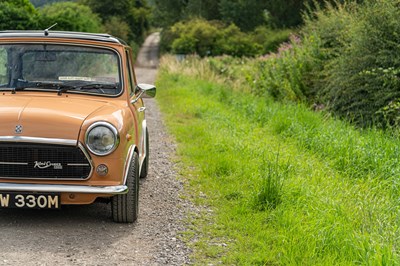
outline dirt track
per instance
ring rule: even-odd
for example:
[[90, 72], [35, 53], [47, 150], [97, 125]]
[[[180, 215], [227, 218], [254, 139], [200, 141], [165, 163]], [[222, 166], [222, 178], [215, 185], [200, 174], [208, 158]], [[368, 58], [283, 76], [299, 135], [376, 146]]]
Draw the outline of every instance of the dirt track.
[[[147, 106], [146, 116], [151, 138], [150, 145], [151, 158], [149, 175], [146, 180], [141, 180], [140, 193], [140, 212], [138, 221], [134, 224], [117, 224], [112, 222], [109, 204], [99, 203], [86, 206], [68, 206], [59, 211], [47, 211], [4, 209], [0, 209], [0, 234], [2, 242], [0, 246], [0, 265], [181, 265], [187, 263], [189, 251], [176, 235], [183, 229], [182, 220], [188, 207], [187, 203], [179, 199], [179, 194], [182, 189], [182, 185], [176, 178], [173, 164], [170, 160], [175, 151], [173, 142], [166, 133], [157, 105], [153, 99], [144, 99]], [[157, 69], [157, 46], [159, 38], [158, 34], [153, 34], [146, 41], [137, 60], [136, 74], [139, 83], [154, 83]]]

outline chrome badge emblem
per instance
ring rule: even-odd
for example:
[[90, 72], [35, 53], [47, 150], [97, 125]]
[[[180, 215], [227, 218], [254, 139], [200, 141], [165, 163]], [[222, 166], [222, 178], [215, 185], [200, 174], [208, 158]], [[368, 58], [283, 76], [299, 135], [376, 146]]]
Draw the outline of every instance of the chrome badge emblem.
[[61, 163], [53, 163], [49, 161], [45, 162], [35, 161], [34, 164], [34, 168], [45, 169], [51, 167], [53, 167], [55, 169], [59, 169], [59, 170], [63, 169], [63, 168]]
[[17, 134], [21, 134], [22, 133], [23, 127], [22, 125], [17, 125], [15, 129], [15, 133]]

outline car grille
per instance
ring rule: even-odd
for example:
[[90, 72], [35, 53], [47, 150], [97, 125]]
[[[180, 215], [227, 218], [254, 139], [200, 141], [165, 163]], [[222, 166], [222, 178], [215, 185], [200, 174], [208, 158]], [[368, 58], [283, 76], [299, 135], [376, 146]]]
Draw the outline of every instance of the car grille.
[[42, 144], [14, 143], [0, 143], [0, 178], [40, 179], [74, 179], [83, 180], [89, 177], [92, 168], [90, 162], [83, 151], [78, 146], [69, 146]]

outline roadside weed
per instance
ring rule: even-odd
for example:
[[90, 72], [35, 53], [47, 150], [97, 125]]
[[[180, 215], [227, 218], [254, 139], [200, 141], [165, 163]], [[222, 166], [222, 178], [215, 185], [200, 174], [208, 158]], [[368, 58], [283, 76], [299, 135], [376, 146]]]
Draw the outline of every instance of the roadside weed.
[[290, 170], [290, 164], [279, 164], [279, 152], [276, 156], [276, 159], [265, 156], [262, 164], [259, 168], [259, 173], [261, 181], [261, 187], [256, 197], [255, 207], [261, 211], [267, 209], [273, 209], [277, 207], [277, 205], [281, 203], [282, 199], [282, 189], [284, 180], [288, 178]]

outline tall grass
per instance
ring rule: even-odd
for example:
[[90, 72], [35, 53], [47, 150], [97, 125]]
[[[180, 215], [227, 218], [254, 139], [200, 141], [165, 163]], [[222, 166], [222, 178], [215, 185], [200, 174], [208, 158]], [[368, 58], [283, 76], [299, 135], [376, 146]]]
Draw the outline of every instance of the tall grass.
[[283, 184], [284, 180], [288, 178], [290, 171], [291, 164], [283, 164], [283, 165], [279, 163], [279, 153], [277, 153], [275, 161], [274, 159], [266, 158], [263, 161], [262, 165], [259, 165], [261, 182], [259, 191], [255, 200], [255, 207], [259, 210], [273, 209], [277, 207], [282, 201], [283, 188]]
[[193, 201], [201, 206], [200, 212], [192, 217], [190, 230], [186, 234], [187, 240], [193, 247], [195, 264], [260, 265], [398, 265], [400, 261], [399, 246], [400, 194], [398, 176], [400, 167], [399, 156], [399, 139], [378, 130], [357, 130], [348, 124], [334, 119], [324, 113], [314, 113], [303, 105], [285, 105], [260, 98], [243, 91], [225, 76], [213, 76], [215, 72], [202, 61], [198, 70], [196, 61], [176, 63], [174, 59], [164, 59], [157, 83], [159, 89], [159, 103], [166, 116], [168, 127], [178, 142], [178, 154], [184, 166], [181, 170], [182, 176], [188, 180], [187, 190], [191, 191]]

